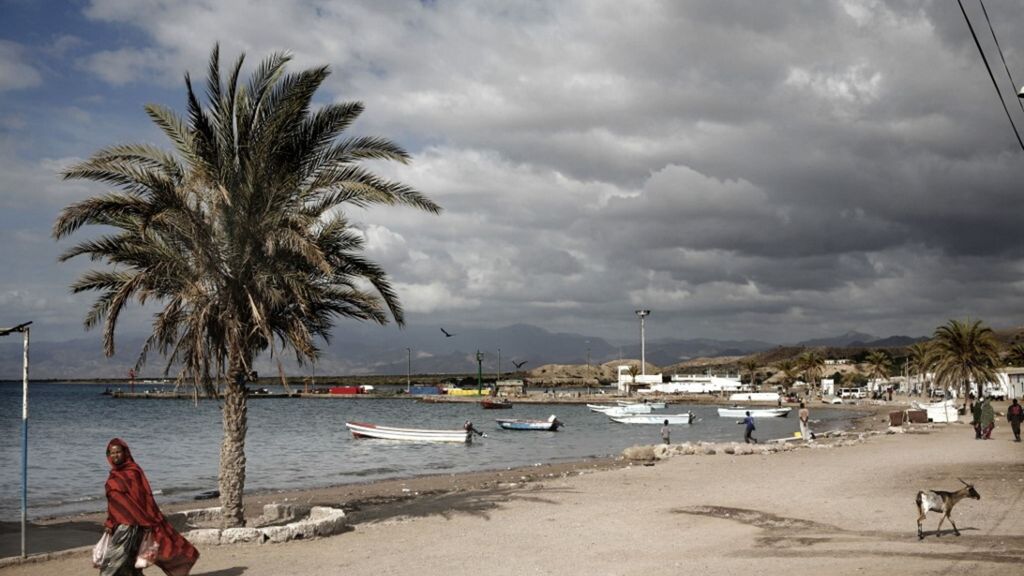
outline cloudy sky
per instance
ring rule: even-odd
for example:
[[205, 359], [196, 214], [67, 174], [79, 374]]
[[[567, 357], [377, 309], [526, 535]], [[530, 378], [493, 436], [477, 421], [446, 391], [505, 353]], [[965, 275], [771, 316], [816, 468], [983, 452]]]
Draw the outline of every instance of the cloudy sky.
[[[32, 319], [33, 338], [52, 341], [85, 336], [81, 323], [92, 296], [70, 296], [67, 287], [90, 263], [55, 261], [72, 242], [54, 242], [49, 231], [60, 208], [102, 190], [88, 183], [60, 181], [59, 170], [111, 143], [148, 142], [170, 147], [142, 111], [147, 102], [184, 109], [184, 72], [202, 79], [212, 45], [219, 41], [224, 61], [244, 52], [251, 63], [282, 49], [294, 54], [293, 69], [327, 64], [333, 70], [319, 101], [364, 101], [367, 110], [349, 133], [390, 137], [411, 152], [411, 165], [373, 168], [425, 192], [445, 209], [439, 217], [408, 209], [385, 208], [352, 214], [368, 238], [370, 255], [389, 271], [413, 326], [496, 327], [518, 323], [621, 340], [636, 333], [636, 308], [650, 308], [647, 337], [757, 338], [782, 343], [856, 330], [880, 336], [928, 334], [950, 318], [979, 319], [998, 328], [1024, 324], [1024, 158], [956, 2], [566, 1], [380, 1], [106, 0], [54, 2], [0, 1], [0, 327]], [[1011, 72], [1024, 81], [1024, 14], [1018, 2], [989, 0], [986, 4]], [[1019, 127], [1024, 131], [1024, 116], [994, 48], [977, 0], [964, 0]], [[125, 333], [145, 329], [146, 310], [125, 318]]]

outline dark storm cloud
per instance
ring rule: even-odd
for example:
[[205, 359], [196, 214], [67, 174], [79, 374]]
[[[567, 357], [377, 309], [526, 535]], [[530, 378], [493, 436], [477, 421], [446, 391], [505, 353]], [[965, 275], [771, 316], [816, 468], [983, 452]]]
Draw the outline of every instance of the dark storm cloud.
[[[43, 261], [30, 284], [11, 283], [0, 295], [0, 313], [17, 314], [20, 306], [48, 307], [54, 326], [63, 318], [76, 327], [89, 301], [67, 295], [66, 286], [80, 268], [52, 266], [53, 249], [39, 249], [59, 208], [97, 190], [53, 178], [59, 167], [114, 142], [143, 140], [167, 146], [140, 112], [143, 102], [182, 104], [181, 73], [202, 76], [215, 30], [227, 59], [245, 48], [251, 62], [281, 48], [294, 52], [296, 67], [329, 64], [334, 72], [320, 96], [325, 100], [363, 100], [368, 108], [352, 132], [393, 137], [414, 155], [410, 166], [373, 166], [381, 174], [415, 186], [444, 206], [441, 217], [393, 209], [352, 212], [367, 239], [370, 255], [389, 271], [411, 322], [478, 325], [521, 322], [612, 337], [633, 332], [635, 307], [651, 307], [654, 335], [795, 340], [855, 329], [876, 334], [930, 332], [949, 317], [977, 316], [999, 326], [1024, 322], [1016, 303], [1024, 294], [1021, 261], [1024, 161], [956, 4], [936, 1], [666, 2], [330, 2], [281, 3], [250, 10], [240, 3], [96, 1], [85, 7], [80, 37], [96, 38], [107, 25], [132, 30], [135, 40], [108, 38], [107, 44], [76, 43], [64, 57], [71, 66], [52, 74], [79, 77], [82, 94], [49, 79], [6, 86], [0, 97], [18, 117], [0, 112], [3, 218], [24, 228], [4, 237], [26, 257], [4, 253], [0, 266]], [[1024, 81], [1024, 12], [1015, 2], [986, 2], [1010, 65]], [[31, 64], [32, 45], [15, 43], [0, 50], [0, 65], [19, 70]], [[977, 27], [985, 33], [978, 5], [966, 2]], [[48, 120], [44, 130], [30, 130], [32, 116]], [[46, 37], [76, 36], [70, 30], [53, 30]], [[1024, 112], [1011, 107], [1022, 129]]]

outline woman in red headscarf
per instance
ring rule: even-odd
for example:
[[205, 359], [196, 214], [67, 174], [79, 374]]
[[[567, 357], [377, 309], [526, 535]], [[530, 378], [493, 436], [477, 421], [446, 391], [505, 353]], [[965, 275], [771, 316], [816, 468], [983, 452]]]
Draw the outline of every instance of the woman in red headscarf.
[[158, 548], [154, 562], [169, 576], [186, 576], [199, 557], [199, 552], [168, 523], [157, 505], [145, 474], [135, 462], [127, 445], [122, 440], [115, 438], [108, 443], [106, 455], [112, 469], [104, 486], [109, 508], [104, 530], [111, 535], [110, 545], [101, 567], [101, 576], [136, 576], [143, 574], [135, 565], [140, 546], [148, 531]]

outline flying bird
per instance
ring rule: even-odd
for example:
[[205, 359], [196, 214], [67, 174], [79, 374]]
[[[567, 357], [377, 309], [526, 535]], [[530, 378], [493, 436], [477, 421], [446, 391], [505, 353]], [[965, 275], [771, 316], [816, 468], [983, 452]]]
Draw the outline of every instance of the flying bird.
[[512, 361], [515, 366], [517, 370], [519, 369], [529, 361], [525, 360], [520, 362]]
[[456, 334], [450, 333], [447, 331], [446, 331], [443, 327], [439, 329], [444, 333], [445, 337], [447, 337], [449, 338], [454, 336]]

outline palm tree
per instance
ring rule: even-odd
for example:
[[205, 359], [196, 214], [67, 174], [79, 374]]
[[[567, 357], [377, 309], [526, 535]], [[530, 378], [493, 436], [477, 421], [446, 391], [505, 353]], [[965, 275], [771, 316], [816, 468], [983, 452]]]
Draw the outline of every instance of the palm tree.
[[908, 368], [915, 374], [920, 385], [919, 389], [923, 391], [924, 377], [932, 370], [935, 360], [933, 349], [929, 342], [919, 342], [908, 347]]
[[798, 370], [797, 363], [790, 359], [785, 359], [780, 361], [776, 364], [776, 368], [783, 373], [783, 386], [786, 392], [788, 392], [791, 385]]
[[741, 360], [740, 364], [741, 368], [749, 374], [751, 388], [754, 388], [756, 376], [758, 372], [759, 364], [756, 359], [752, 358]]
[[640, 368], [638, 364], [629, 364], [628, 372], [631, 378], [632, 385], [627, 387], [626, 393], [627, 397], [632, 395], [632, 391], [636, 386], [636, 378], [639, 373], [640, 375]]
[[982, 397], [985, 383], [997, 381], [996, 371], [1000, 364], [998, 343], [991, 329], [976, 321], [971, 324], [950, 319], [946, 325], [938, 327], [934, 334], [933, 344], [935, 348], [936, 360], [935, 373], [937, 382], [943, 387], [951, 388], [955, 386], [963, 391], [966, 405], [967, 389], [972, 381], [976, 383], [977, 399]]
[[821, 389], [816, 385], [820, 379], [821, 374], [825, 366], [825, 359], [819, 350], [810, 350], [800, 355], [798, 360], [801, 368], [807, 376], [811, 389]]
[[287, 54], [275, 54], [260, 63], [244, 86], [238, 79], [245, 55], [239, 57], [226, 79], [222, 78], [217, 45], [210, 58], [204, 108], [186, 74], [187, 120], [161, 105], [146, 105], [147, 114], [175, 146], [172, 153], [150, 145], [115, 145], [66, 170], [64, 179], [86, 179], [113, 185], [117, 189], [64, 208], [54, 226], [53, 235], [60, 240], [86, 225], [102, 225], [115, 231], [82, 242], [61, 255], [63, 261], [83, 254], [112, 268], [86, 272], [71, 286], [74, 292], [95, 291], [100, 294], [84, 319], [87, 330], [102, 323], [105, 354], [114, 354], [114, 333], [120, 315], [130, 302], [158, 302], [163, 307], [154, 317], [151, 333], [139, 355], [137, 367], [154, 351], [166, 357], [165, 375], [176, 365], [179, 382], [189, 381], [212, 395], [223, 381], [223, 427], [219, 479], [224, 526], [244, 525], [245, 438], [247, 426], [246, 379], [258, 354], [269, 351], [271, 357], [290, 349], [301, 363], [318, 358], [317, 338], [327, 340], [336, 317], [403, 325], [403, 310], [384, 270], [362, 256], [364, 239], [351, 228], [342, 208], [403, 204], [438, 214], [441, 208], [413, 188], [377, 177], [359, 165], [362, 160], [409, 161], [409, 155], [394, 143], [379, 137], [340, 137], [365, 108], [358, 102], [326, 104], [314, 111], [311, 98], [330, 72], [324, 66], [286, 75]]
[[1020, 366], [1024, 366], [1024, 344], [1020, 343], [1016, 343], [1009, 347], [1005, 361], [1007, 365]]
[[866, 361], [868, 365], [868, 375], [870, 379], [879, 380], [887, 379], [890, 376], [892, 367], [892, 360], [888, 353], [883, 350], [874, 350], [868, 354]]

